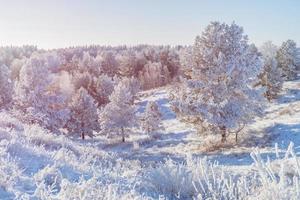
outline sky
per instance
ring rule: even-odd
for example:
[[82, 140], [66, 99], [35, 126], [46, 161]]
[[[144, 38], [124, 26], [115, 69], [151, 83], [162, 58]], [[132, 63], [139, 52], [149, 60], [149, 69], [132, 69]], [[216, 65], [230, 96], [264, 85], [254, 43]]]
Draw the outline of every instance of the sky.
[[139, 44], [188, 45], [193, 44], [195, 36], [200, 34], [211, 21], [217, 21], [229, 23], [234, 22], [243, 27], [245, 32], [249, 37], [250, 42], [260, 45], [264, 42], [270, 40], [278, 45], [285, 40], [293, 39], [300, 45], [300, 0], [253, 0], [249, 1], [243, 0], [0, 0], [0, 45], [20, 45], [31, 44], [45, 49], [82, 45], [98, 44], [103, 45], [134, 45]]

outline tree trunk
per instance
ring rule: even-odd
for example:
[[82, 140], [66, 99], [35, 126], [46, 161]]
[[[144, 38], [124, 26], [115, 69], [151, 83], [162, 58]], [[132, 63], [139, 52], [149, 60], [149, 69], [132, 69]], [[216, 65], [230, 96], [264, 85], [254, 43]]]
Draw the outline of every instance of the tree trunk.
[[235, 137], [235, 141], [237, 145], [238, 142], [238, 132], [236, 132]]
[[124, 128], [122, 126], [121, 130], [122, 136], [122, 142], [126, 142], [125, 141]]
[[221, 140], [222, 143], [226, 142], [226, 128], [227, 127], [223, 126], [221, 128], [220, 126], [221, 135], [222, 139]]
[[[82, 141], [83, 140], [85, 139], [85, 135], [83, 131], [81, 134]], [[83, 121], [82, 123], [81, 121], [81, 127], [83, 130], [84, 125]]]

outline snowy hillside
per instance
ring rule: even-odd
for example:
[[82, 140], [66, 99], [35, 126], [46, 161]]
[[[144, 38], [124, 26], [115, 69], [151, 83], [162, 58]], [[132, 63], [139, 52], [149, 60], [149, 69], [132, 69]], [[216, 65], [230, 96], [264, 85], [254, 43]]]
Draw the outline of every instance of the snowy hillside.
[[[190, 199], [194, 198], [233, 199], [246, 197], [250, 199], [267, 199], [272, 197], [287, 198], [291, 196], [295, 199], [300, 197], [299, 185], [300, 171], [297, 155], [300, 151], [300, 80], [285, 82], [283, 91], [278, 99], [273, 101], [268, 107], [264, 116], [256, 119], [243, 133], [240, 139], [240, 143], [233, 148], [226, 148], [208, 152], [203, 148], [207, 143], [208, 137], [197, 135], [193, 128], [178, 120], [170, 107], [168, 99], [167, 87], [161, 88], [139, 93], [138, 112], [142, 114], [148, 101], [155, 101], [159, 106], [162, 116], [164, 130], [160, 131], [154, 138], [143, 135], [138, 129], [133, 129], [134, 134], [130, 134], [125, 143], [120, 143], [120, 139], [110, 139], [100, 136], [88, 140], [71, 139], [62, 135], [56, 135], [36, 125], [26, 125], [20, 122], [7, 111], [1, 111], [0, 116], [0, 199], [127, 199], [158, 199], [159, 197], [169, 199]], [[290, 142], [294, 144], [289, 146]]]

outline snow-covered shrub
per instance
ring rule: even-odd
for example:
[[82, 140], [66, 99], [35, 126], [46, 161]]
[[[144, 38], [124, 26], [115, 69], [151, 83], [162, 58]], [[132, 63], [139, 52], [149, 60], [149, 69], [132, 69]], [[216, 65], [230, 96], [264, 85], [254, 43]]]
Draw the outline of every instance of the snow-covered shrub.
[[182, 80], [183, 84], [177, 90], [178, 94], [175, 94], [172, 103], [176, 107], [185, 115], [198, 117], [203, 121], [208, 123], [218, 128], [222, 136], [222, 141], [225, 141], [229, 129], [236, 129], [247, 123], [256, 115], [260, 113], [262, 100], [261, 92], [253, 87], [257, 76], [261, 70], [262, 64], [256, 46], [248, 44], [247, 36], [243, 34], [243, 29], [234, 23], [230, 25], [224, 24], [217, 22], [212, 22], [206, 29], [201, 36], [196, 37], [193, 52], [193, 62], [191, 78]]
[[280, 68], [282, 69], [284, 77], [287, 80], [293, 80], [296, 78], [297, 74], [296, 70], [299, 63], [300, 55], [299, 57], [299, 52], [297, 48], [296, 43], [292, 40], [288, 40], [284, 42], [283, 42], [279, 49], [278, 48], [277, 57], [277, 61]]
[[192, 198], [195, 194], [195, 189], [193, 185], [193, 181], [192, 172], [183, 164], [177, 163], [169, 159], [164, 163], [158, 166], [151, 168], [147, 170], [143, 181], [144, 185], [147, 189], [159, 195], [163, 195], [170, 198], [187, 199]]
[[300, 170], [299, 159], [296, 155], [294, 151], [293, 143], [290, 144], [283, 158], [279, 158], [279, 150], [275, 147], [275, 152], [278, 159], [271, 162], [263, 160], [260, 153], [258, 149], [257, 149], [251, 153], [251, 156], [254, 161], [254, 168], [258, 171], [256, 175], [253, 179], [255, 186], [249, 195], [249, 199], [267, 199], [265, 200], [278, 199], [284, 200], [291, 199], [300, 199]]
[[[222, 167], [215, 163], [212, 163], [205, 158], [201, 159], [193, 159], [187, 158], [187, 164], [182, 164], [168, 159], [165, 163], [162, 163], [155, 167], [148, 169], [145, 175], [143, 186], [156, 194], [165, 196], [165, 197], [173, 199], [215, 199], [213, 200], [222, 199], [242, 199], [247, 195], [247, 191], [245, 189], [245, 178], [234, 177], [224, 172]], [[232, 181], [236, 179], [239, 181]]]
[[39, 195], [40, 189], [41, 188], [48, 188], [49, 192], [50, 190], [52, 194], [58, 193], [61, 190], [62, 176], [61, 172], [54, 166], [46, 166], [46, 167], [37, 172], [34, 176], [34, 179], [38, 189], [35, 191], [35, 195], [38, 197], [42, 195], [40, 193]]
[[246, 188], [247, 184], [245, 177], [241, 176], [237, 176], [229, 172], [226, 172], [226, 168], [217, 164], [218, 163], [213, 163], [207, 160], [207, 157], [201, 159], [187, 159], [187, 167], [192, 173], [193, 180], [192, 180], [195, 191], [196, 189], [195, 196], [199, 199], [243, 199], [247, 196], [248, 192]]
[[93, 199], [106, 200], [126, 200], [130, 199], [135, 200], [152, 200], [149, 198], [147, 198], [142, 195], [141, 195], [134, 190], [123, 190], [116, 184], [102, 184], [98, 182], [96, 177], [92, 177], [92, 178], [87, 180], [81, 179], [78, 183], [74, 183], [67, 181], [69, 180], [64, 179], [62, 183], [62, 187], [61, 192], [57, 195], [56, 196], [57, 199], [72, 200], [89, 200]]
[[14, 191], [14, 187], [17, 186], [18, 182], [22, 177], [22, 169], [19, 168], [16, 161], [10, 159], [8, 155], [8, 150], [10, 143], [10, 141], [6, 140], [1, 140], [0, 143], [0, 188], [4, 189], [5, 191], [12, 192]]

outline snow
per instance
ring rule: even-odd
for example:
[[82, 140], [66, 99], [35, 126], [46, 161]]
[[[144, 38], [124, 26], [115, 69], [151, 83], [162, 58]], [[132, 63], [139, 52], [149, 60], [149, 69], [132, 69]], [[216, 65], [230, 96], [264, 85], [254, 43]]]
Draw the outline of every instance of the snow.
[[[265, 114], [262, 118], [256, 118], [246, 129], [239, 139], [241, 142], [233, 148], [224, 148], [218, 151], [206, 152], [202, 148], [207, 143], [208, 137], [197, 133], [192, 127], [178, 120], [168, 101], [168, 86], [139, 93], [137, 105], [139, 114], [143, 113], [148, 101], [156, 102], [162, 115], [162, 122], [164, 129], [154, 138], [141, 133], [139, 129], [132, 129], [132, 133], [125, 143], [120, 143], [120, 138], [108, 139], [103, 136], [85, 140], [74, 139], [61, 135], [56, 135], [36, 125], [26, 125], [16, 119], [11, 112], [5, 111], [0, 111], [0, 199], [80, 199], [97, 199], [101, 196], [105, 199], [158, 199], [158, 195], [164, 195], [168, 199], [190, 199], [191, 195], [204, 198], [213, 196], [222, 197], [235, 196], [234, 192], [228, 188], [219, 188], [218, 183], [225, 182], [229, 184], [229, 175], [234, 179], [244, 180], [241, 177], [262, 177], [257, 179], [259, 192], [253, 192], [253, 187], [247, 186], [250, 192], [242, 192], [249, 195], [250, 199], [266, 199], [272, 193], [283, 200], [287, 194], [296, 196], [298, 184], [282, 186], [280, 181], [283, 176], [279, 172], [281, 171], [299, 176], [295, 155], [300, 155], [300, 80], [285, 82], [280, 97], [269, 104]], [[279, 179], [272, 182], [267, 181], [274, 174], [278, 175]], [[277, 193], [287, 187], [288, 192]], [[205, 188], [206, 195], [201, 188], [200, 184]], [[231, 186], [240, 188], [241, 190], [246, 188], [240, 186]], [[293, 141], [293, 147], [288, 145]], [[225, 196], [224, 190], [229, 191]], [[209, 188], [209, 182], [213, 188]], [[221, 139], [217, 137], [211, 139]], [[220, 172], [224, 170], [224, 175]]]

